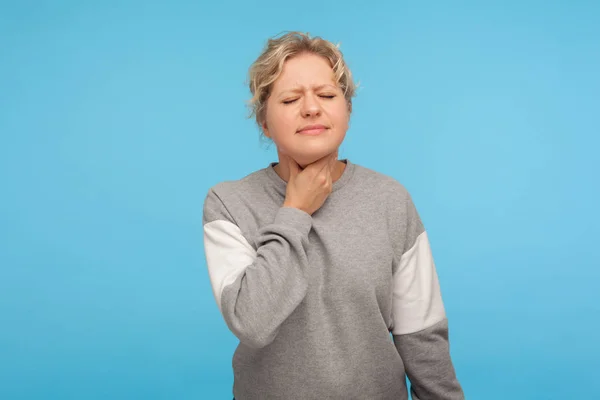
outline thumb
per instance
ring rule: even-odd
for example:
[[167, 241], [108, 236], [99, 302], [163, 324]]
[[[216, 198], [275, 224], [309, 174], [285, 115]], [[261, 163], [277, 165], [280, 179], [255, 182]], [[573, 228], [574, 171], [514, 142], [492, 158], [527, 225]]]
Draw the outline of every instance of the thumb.
[[287, 157], [290, 174], [290, 178], [295, 178], [298, 173], [300, 172], [300, 168], [299, 166], [293, 158], [289, 157]]

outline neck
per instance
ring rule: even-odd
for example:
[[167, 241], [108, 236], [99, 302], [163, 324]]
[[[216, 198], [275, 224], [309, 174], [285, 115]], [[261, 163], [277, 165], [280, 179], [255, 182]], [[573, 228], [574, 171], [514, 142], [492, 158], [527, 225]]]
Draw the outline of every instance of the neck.
[[[288, 182], [290, 174], [288, 165], [284, 163], [278, 162], [273, 168], [278, 175], [286, 182]], [[332, 172], [332, 182], [335, 182], [340, 179], [346, 167], [346, 163], [339, 160], [337, 160], [335, 164], [334, 168]]]

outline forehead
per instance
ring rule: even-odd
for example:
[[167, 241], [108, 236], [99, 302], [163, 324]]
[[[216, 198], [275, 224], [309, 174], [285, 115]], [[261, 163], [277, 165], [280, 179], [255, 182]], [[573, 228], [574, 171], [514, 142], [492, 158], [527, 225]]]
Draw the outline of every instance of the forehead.
[[334, 74], [329, 62], [324, 58], [320, 56], [312, 54], [303, 54], [290, 59], [285, 62], [283, 67], [282, 72], [278, 78], [274, 83], [273, 90], [278, 91], [299, 87], [307, 87], [318, 86], [328, 84], [336, 85]]

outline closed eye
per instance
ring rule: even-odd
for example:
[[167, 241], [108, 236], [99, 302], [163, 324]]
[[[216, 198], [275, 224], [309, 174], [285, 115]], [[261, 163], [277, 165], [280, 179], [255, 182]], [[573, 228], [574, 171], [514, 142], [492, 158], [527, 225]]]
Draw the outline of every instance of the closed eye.
[[[284, 100], [282, 103], [287, 105], [295, 102], [299, 99], [296, 98], [294, 99]], [[319, 95], [319, 97], [327, 99], [332, 99], [336, 97], [336, 95]]]

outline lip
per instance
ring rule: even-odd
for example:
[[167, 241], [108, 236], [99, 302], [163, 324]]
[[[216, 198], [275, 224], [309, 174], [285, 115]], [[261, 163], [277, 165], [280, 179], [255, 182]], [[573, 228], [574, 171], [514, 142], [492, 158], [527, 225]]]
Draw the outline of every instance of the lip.
[[328, 128], [325, 126], [320, 124], [317, 124], [313, 125], [309, 125], [304, 127], [296, 133], [306, 135], [318, 135], [325, 131]]

